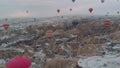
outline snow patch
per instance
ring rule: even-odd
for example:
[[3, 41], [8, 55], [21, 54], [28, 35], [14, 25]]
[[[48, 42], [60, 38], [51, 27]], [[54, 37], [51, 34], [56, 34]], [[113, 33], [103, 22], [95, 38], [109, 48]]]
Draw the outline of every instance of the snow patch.
[[120, 58], [120, 57], [119, 57], [115, 55], [106, 55], [104, 56], [96, 56], [90, 57], [86, 59], [79, 59], [78, 64], [78, 65], [83, 67], [84, 68], [119, 68], [120, 66], [120, 60], [119, 62]]

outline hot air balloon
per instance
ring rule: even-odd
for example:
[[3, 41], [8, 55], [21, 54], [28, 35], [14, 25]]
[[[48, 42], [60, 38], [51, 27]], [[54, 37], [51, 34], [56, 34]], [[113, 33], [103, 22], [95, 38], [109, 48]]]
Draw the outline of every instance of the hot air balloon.
[[9, 27], [9, 24], [8, 23], [4, 23], [3, 26], [6, 31]]
[[101, 0], [101, 3], [104, 3], [104, 0]]
[[68, 9], [71, 11], [72, 11], [72, 8]]
[[64, 16], [61, 16], [61, 18], [64, 18]]
[[75, 2], [75, 0], [72, 0], [72, 2]]
[[72, 23], [73, 26], [77, 26], [79, 23], [79, 21], [75, 20], [73, 20]]
[[51, 30], [47, 30], [46, 32], [46, 36], [49, 40], [50, 39], [53, 37], [53, 31]]
[[29, 13], [28, 9], [27, 11], [26, 9], [26, 13]]
[[110, 26], [110, 21], [109, 20], [105, 20], [104, 23], [104, 24], [106, 27]]
[[35, 18], [33, 18], [33, 19], [35, 23], [37, 19]]
[[117, 11], [117, 14], [119, 14], [119, 11]]
[[13, 58], [7, 62], [6, 67], [7, 68], [30, 68], [31, 64], [31, 60], [28, 58], [24, 56], [18, 56], [14, 58]]
[[57, 13], [60, 13], [60, 9], [57, 9]]
[[89, 12], [92, 13], [93, 9], [94, 8], [89, 8]]
[[6, 19], [5, 17], [5, 21], [8, 21], [7, 17]]

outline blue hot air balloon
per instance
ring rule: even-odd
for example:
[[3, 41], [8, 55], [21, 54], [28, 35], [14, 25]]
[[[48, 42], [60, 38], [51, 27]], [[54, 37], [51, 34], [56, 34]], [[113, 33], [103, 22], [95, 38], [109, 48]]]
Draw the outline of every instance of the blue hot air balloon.
[[77, 26], [79, 23], [79, 21], [75, 20], [73, 20], [72, 23], [73, 26]]

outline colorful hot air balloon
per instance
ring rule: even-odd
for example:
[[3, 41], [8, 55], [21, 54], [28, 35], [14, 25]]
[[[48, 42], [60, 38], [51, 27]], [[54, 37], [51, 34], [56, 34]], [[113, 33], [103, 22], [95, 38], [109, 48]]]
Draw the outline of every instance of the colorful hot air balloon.
[[4, 23], [3, 26], [6, 31], [9, 27], [9, 24], [8, 23]]
[[101, 0], [101, 3], [104, 3], [104, 0]]
[[72, 11], [72, 8], [68, 9], [71, 11]]
[[105, 22], [104, 20], [104, 24], [106, 27], [110, 26], [110, 22], [111, 21], [107, 20]]
[[57, 13], [60, 13], [60, 9], [57, 9]]
[[75, 2], [75, 0], [72, 0], [72, 2]]
[[28, 58], [24, 56], [18, 56], [8, 61], [6, 65], [6, 68], [30, 68], [31, 64], [31, 60]]
[[92, 13], [93, 9], [94, 8], [89, 8], [89, 12]]
[[46, 32], [46, 36], [49, 40], [50, 39], [53, 37], [53, 31], [51, 30], [47, 30]]

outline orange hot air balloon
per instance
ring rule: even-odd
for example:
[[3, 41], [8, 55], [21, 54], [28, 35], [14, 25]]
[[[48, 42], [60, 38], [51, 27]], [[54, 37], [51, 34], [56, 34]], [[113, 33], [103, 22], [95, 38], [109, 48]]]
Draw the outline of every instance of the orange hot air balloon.
[[89, 8], [89, 12], [92, 13], [93, 9], [94, 8]]
[[109, 25], [110, 27], [110, 22], [111, 21], [108, 20], [104, 21], [104, 25], [108, 27]]
[[71, 11], [72, 11], [72, 8], [68, 9]]
[[57, 9], [57, 13], [60, 13], [60, 9]]
[[3, 26], [6, 31], [9, 27], [9, 24], [8, 23], [4, 23]]
[[48, 30], [47, 32], [46, 30], [46, 36], [49, 40], [50, 39], [53, 37], [53, 31], [52, 30]]

